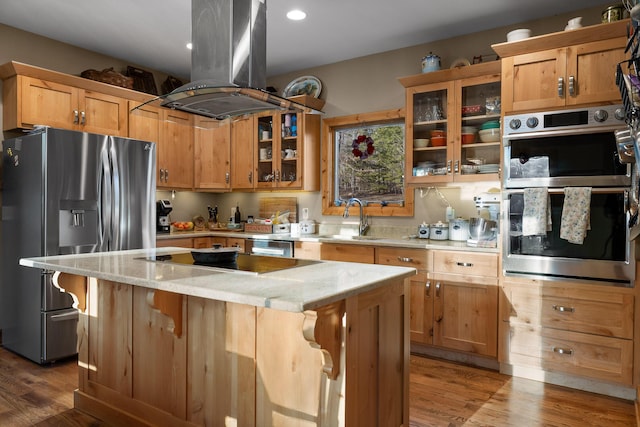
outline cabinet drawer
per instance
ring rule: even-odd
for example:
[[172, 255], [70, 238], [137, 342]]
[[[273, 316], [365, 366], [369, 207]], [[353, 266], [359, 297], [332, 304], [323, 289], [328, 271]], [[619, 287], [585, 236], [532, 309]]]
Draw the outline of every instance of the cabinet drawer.
[[374, 264], [375, 258], [374, 247], [370, 246], [351, 245], [347, 245], [327, 243], [323, 243], [320, 249], [322, 260], [328, 260]]
[[237, 247], [241, 249], [241, 253], [245, 253], [245, 239], [241, 238], [232, 238], [230, 237], [226, 239], [226, 246], [229, 247]]
[[173, 238], [171, 239], [161, 239], [156, 241], [156, 247], [178, 247], [193, 248], [193, 238]]
[[388, 248], [382, 247], [377, 247], [375, 253], [375, 260], [376, 264], [410, 267], [413, 267], [419, 270], [429, 270], [429, 264], [428, 251], [423, 249]]
[[633, 337], [634, 296], [628, 293], [612, 288], [603, 291], [598, 289], [565, 287], [561, 286], [553, 287], [529, 286], [509, 286], [506, 291], [510, 306], [508, 319], [503, 319], [515, 323], [523, 323], [557, 329], [630, 339]]
[[437, 273], [459, 274], [473, 276], [485, 276], [497, 278], [498, 272], [498, 258], [497, 254], [453, 251], [434, 251], [433, 262], [433, 271]]
[[632, 379], [633, 344], [631, 340], [580, 333], [519, 324], [510, 326], [509, 347], [509, 363], [516, 365], [524, 365], [549, 371], [554, 371], [631, 385]]

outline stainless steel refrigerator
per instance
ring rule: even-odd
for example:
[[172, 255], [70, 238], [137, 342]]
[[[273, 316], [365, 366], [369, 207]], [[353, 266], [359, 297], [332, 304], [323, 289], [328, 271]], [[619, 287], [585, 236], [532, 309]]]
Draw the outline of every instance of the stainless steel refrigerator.
[[74, 308], [71, 296], [52, 284], [52, 272], [19, 266], [19, 258], [155, 247], [155, 174], [156, 148], [154, 143], [123, 138], [42, 127], [30, 134], [3, 141], [2, 241], [0, 310], [2, 314], [2, 346], [41, 364], [76, 354], [78, 311]]

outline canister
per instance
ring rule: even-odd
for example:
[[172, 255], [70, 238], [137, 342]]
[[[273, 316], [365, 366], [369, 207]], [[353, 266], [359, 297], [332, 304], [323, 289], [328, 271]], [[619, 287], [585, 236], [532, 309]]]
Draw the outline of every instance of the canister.
[[449, 240], [458, 241], [465, 241], [469, 239], [469, 221], [462, 218], [454, 218], [449, 223]]
[[438, 222], [430, 225], [430, 240], [448, 240], [449, 234], [449, 223]]
[[424, 57], [421, 62], [422, 68], [422, 72], [425, 73], [440, 70], [440, 56], [431, 53]]
[[617, 4], [619, 5], [614, 5], [607, 8], [602, 12], [602, 23], [607, 23], [617, 21], [623, 19], [623, 13], [625, 9], [622, 4]]
[[422, 224], [418, 226], [418, 238], [427, 239], [429, 238], [430, 234], [430, 230], [429, 225], [423, 222]]

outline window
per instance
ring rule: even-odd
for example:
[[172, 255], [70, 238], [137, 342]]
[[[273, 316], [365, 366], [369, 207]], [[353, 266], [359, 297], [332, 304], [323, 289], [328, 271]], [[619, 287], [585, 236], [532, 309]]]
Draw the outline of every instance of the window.
[[405, 135], [404, 110], [385, 111], [332, 118], [323, 120], [323, 215], [342, 215], [346, 201], [353, 197], [360, 199], [365, 206], [365, 213], [374, 216], [413, 216], [413, 190], [406, 191], [404, 175], [405, 165]]

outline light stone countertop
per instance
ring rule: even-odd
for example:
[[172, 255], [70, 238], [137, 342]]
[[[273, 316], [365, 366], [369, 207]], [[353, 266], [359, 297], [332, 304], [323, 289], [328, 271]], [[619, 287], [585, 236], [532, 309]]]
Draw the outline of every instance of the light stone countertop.
[[320, 261], [314, 264], [267, 273], [257, 274], [217, 269], [201, 266], [191, 266], [137, 259], [161, 254], [190, 252], [184, 248], [167, 247], [163, 248], [30, 258], [20, 259], [20, 265], [102, 279], [193, 296], [294, 312], [299, 312], [320, 307], [345, 298], [395, 282], [399, 279], [409, 277], [417, 273], [414, 268], [327, 261]]
[[495, 247], [491, 248], [487, 247], [476, 247], [468, 246], [466, 241], [436, 240], [430, 239], [408, 238], [409, 237], [398, 238], [371, 236], [364, 236], [360, 239], [347, 236], [340, 237], [318, 234], [302, 235], [298, 237], [293, 237], [289, 234], [278, 234], [248, 233], [237, 231], [191, 231], [187, 232], [177, 232], [164, 234], [158, 233], [155, 239], [162, 240], [184, 238], [193, 238], [213, 236], [249, 239], [264, 239], [288, 241], [298, 241], [347, 244], [422, 249], [456, 250], [461, 251], [492, 253], [499, 253], [499, 249]]

